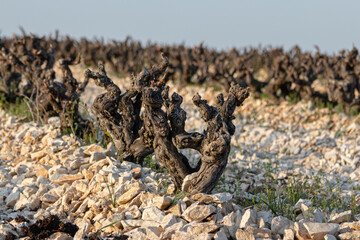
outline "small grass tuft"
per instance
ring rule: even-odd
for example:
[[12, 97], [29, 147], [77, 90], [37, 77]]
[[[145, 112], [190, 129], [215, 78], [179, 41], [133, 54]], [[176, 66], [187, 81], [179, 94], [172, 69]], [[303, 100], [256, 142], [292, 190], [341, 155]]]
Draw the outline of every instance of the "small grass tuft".
[[[105, 176], [103, 176], [104, 182], [105, 182], [109, 193], [109, 197], [110, 197], [113, 207], [116, 208], [117, 204], [116, 203], [116, 196], [114, 188], [114, 184], [116, 183], [111, 182], [110, 185], [108, 183]], [[111, 184], [111, 189], [110, 187]]]
[[10, 102], [7, 101], [4, 93], [0, 94], [0, 108], [4, 110], [10, 114], [14, 116], [16, 116], [20, 118], [25, 122], [29, 122], [34, 120], [34, 116], [31, 109], [30, 109], [28, 104], [25, 100], [18, 97], [16, 99], [14, 103]]

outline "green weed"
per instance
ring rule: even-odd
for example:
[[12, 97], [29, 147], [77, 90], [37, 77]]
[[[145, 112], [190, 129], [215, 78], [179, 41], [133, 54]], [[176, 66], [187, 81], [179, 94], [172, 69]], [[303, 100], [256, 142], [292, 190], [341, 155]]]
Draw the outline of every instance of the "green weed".
[[34, 117], [33, 111], [27, 101], [18, 97], [16, 98], [15, 103], [8, 102], [4, 93], [1, 94], [0, 95], [0, 108], [4, 110], [10, 114], [14, 116], [16, 116], [22, 119], [23, 121], [28, 122], [35, 120]]
[[170, 205], [169, 207], [173, 206], [174, 205], [182, 198], [188, 194], [188, 193], [184, 191], [182, 192], [178, 192], [172, 200]]
[[[106, 184], [109, 194], [109, 196], [111, 200], [113, 206], [115, 209], [117, 205], [116, 204], [116, 196], [114, 188], [114, 183], [111, 182], [110, 185], [108, 183], [104, 175], [103, 177], [104, 181]], [[111, 189], [110, 187], [111, 184]]]
[[301, 99], [298, 95], [294, 93], [290, 93], [287, 97], [287, 99], [290, 103], [295, 104], [301, 101]]

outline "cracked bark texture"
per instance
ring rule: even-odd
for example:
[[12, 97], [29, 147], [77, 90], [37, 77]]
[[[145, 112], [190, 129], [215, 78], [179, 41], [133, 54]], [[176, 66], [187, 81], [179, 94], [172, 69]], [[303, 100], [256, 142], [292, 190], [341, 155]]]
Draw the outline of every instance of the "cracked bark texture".
[[[140, 161], [148, 154], [154, 153], [160, 165], [168, 170], [177, 189], [191, 193], [205, 192], [210, 193], [216, 185], [227, 164], [230, 148], [231, 137], [235, 131], [235, 125], [231, 122], [234, 118], [233, 114], [236, 107], [241, 105], [249, 95], [248, 89], [243, 88], [235, 84], [230, 87], [228, 96], [226, 100], [222, 94], [218, 94], [216, 106], [211, 106], [197, 94], [193, 98], [194, 105], [198, 108], [207, 127], [203, 133], [185, 131], [186, 113], [181, 107], [182, 97], [174, 92], [169, 98], [169, 87], [165, 86], [167, 75], [166, 70], [169, 64], [167, 58], [163, 56], [162, 64], [152, 67], [149, 71], [145, 69], [136, 76], [132, 76], [132, 83], [131, 88], [123, 93], [115, 83], [107, 76], [104, 65], [100, 65], [100, 72], [94, 72], [88, 69], [85, 74], [86, 78], [92, 78], [98, 86], [105, 88], [106, 92], [95, 99], [92, 109], [102, 129], [110, 134], [118, 150], [122, 151], [125, 160]], [[191, 167], [188, 160], [178, 149], [190, 148], [199, 151], [202, 156], [195, 168]]]

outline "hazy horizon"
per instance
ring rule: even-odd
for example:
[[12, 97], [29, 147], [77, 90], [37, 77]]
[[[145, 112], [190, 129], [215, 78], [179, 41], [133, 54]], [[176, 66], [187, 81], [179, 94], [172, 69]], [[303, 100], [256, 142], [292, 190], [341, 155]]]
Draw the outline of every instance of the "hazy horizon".
[[111, 0], [99, 2], [93, 0], [65, 1], [52, 2], [44, 0], [35, 1], [15, 0], [0, 2], [0, 36], [11, 37], [14, 33], [20, 34], [19, 26], [23, 27], [27, 33], [42, 35], [54, 34], [55, 30], [59, 30], [61, 36], [68, 35], [77, 39], [85, 37], [91, 40], [95, 38], [109, 40], [124, 40], [128, 35], [145, 45], [149, 41], [161, 44], [179, 44], [184, 43], [188, 46], [198, 45], [201, 41], [208, 47], [223, 50], [227, 50], [233, 47], [239, 48], [248, 47], [268, 46], [290, 48], [297, 44], [304, 50], [315, 50], [314, 45], [318, 45], [322, 52], [335, 53], [342, 49], [351, 49], [353, 44], [360, 48], [360, 32], [355, 29], [356, 25], [360, 22], [360, 17], [357, 11], [360, 7], [360, 1], [351, 0], [337, 1], [333, 0], [301, 1], [288, 0], [260, 1], [252, 1], [248, 0], [219, 2], [214, 0], [202, 1], [190, 1], [172, 2], [163, 0], [159, 1], [119, 1]]

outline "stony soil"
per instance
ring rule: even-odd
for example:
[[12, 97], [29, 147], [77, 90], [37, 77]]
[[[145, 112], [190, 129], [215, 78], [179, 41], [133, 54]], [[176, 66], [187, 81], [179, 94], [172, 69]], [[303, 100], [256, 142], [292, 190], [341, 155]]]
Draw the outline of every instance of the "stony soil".
[[[45, 233], [41, 236], [53, 239], [208, 239], [360, 239], [360, 216], [357, 211], [360, 207], [360, 134], [359, 117], [350, 117], [343, 114], [333, 113], [328, 109], [317, 109], [310, 103], [301, 102], [294, 104], [283, 102], [275, 105], [268, 100], [248, 99], [240, 109], [235, 123], [237, 129], [232, 141], [232, 150], [226, 172], [212, 195], [176, 193], [168, 174], [121, 160], [111, 143], [105, 148], [95, 144], [84, 146], [74, 135], [60, 135], [58, 118], [51, 118], [48, 124], [40, 126], [33, 122], [24, 123], [0, 110], [0, 239], [36, 239], [36, 235], [28, 232], [36, 226]], [[191, 98], [197, 92], [210, 102], [215, 99], [215, 91], [211, 88], [188, 87], [176, 90], [184, 97], [184, 105], [188, 118], [187, 129], [201, 131], [203, 126], [199, 113], [191, 104]], [[294, 189], [305, 184], [314, 187], [309, 195], [299, 196], [300, 200], [283, 208], [279, 205], [272, 205], [273, 211], [263, 203], [270, 188], [280, 197], [290, 193], [286, 189]], [[99, 90], [91, 83], [83, 99], [90, 105]], [[199, 157], [198, 153], [185, 150], [185, 153], [194, 165]], [[156, 166], [156, 158], [152, 156], [151, 162]], [[46, 225], [47, 222], [55, 223], [56, 227]], [[123, 86], [127, 83], [116, 80]], [[353, 203], [347, 207], [346, 202]]]

